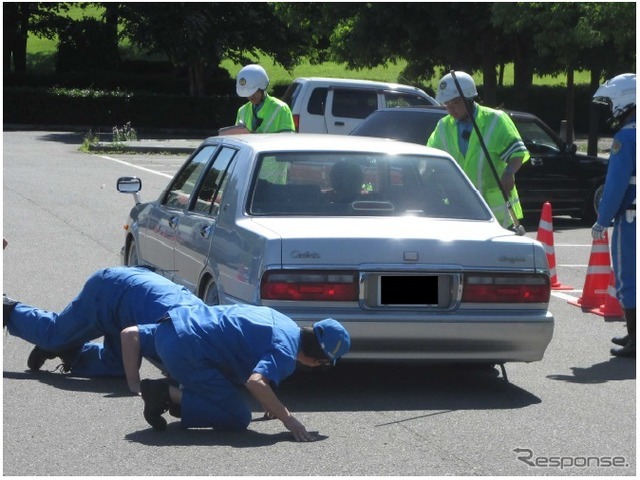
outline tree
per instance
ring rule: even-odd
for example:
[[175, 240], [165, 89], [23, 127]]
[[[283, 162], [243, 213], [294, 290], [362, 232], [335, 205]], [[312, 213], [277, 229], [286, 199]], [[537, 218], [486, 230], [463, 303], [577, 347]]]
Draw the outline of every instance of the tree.
[[25, 74], [27, 70], [27, 42], [28, 34], [32, 33], [39, 37], [54, 38], [59, 28], [65, 26], [66, 20], [59, 13], [67, 10], [69, 6], [65, 3], [55, 2], [3, 2], [3, 18], [4, 62], [3, 66], [5, 75], [12, 73], [12, 64], [14, 74]]
[[[330, 37], [329, 57], [338, 62], [344, 62], [352, 69], [369, 68], [403, 60], [408, 62], [399, 79], [405, 83], [414, 83], [442, 75], [451, 69], [464, 70], [470, 73], [477, 71], [483, 71], [485, 101], [493, 103], [495, 99], [497, 63], [506, 61], [503, 55], [505, 50], [500, 48], [500, 34], [490, 22], [490, 3], [322, 3], [315, 7], [319, 12], [313, 19], [323, 27], [325, 36]], [[289, 10], [297, 13], [299, 18], [310, 11], [309, 5], [295, 3]], [[329, 27], [334, 28], [332, 33], [325, 35]]]
[[301, 42], [275, 14], [274, 6], [267, 3], [194, 3], [188, 2], [150, 3], [124, 3], [120, 12], [125, 27], [125, 34], [135, 43], [148, 51], [164, 53], [175, 65], [187, 65], [191, 96], [204, 96], [207, 67], [217, 67], [225, 57], [240, 63], [251, 63], [250, 55], [254, 56], [261, 51], [269, 55], [285, 67], [290, 67], [295, 63]]
[[[635, 67], [635, 5], [630, 3], [535, 3], [507, 3], [497, 2], [492, 6], [492, 22], [514, 38], [511, 44], [514, 49], [515, 87], [520, 99], [526, 98], [526, 92], [532, 82], [533, 73], [554, 75], [564, 72], [567, 76], [567, 93], [566, 114], [568, 135], [572, 135], [573, 129], [574, 72], [590, 69], [599, 77], [602, 70], [631, 61]], [[531, 49], [523, 54], [518, 49], [527, 48]]]

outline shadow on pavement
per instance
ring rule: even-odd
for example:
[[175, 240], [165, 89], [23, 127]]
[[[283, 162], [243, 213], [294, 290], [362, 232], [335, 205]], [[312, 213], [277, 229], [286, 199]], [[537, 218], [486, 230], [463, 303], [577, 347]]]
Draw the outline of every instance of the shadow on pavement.
[[593, 384], [604, 383], [610, 381], [631, 380], [636, 378], [636, 364], [635, 359], [629, 359], [613, 357], [610, 360], [593, 365], [589, 367], [571, 367], [572, 374], [568, 375], [557, 374], [548, 376], [547, 378], [575, 383], [588, 384]]
[[[52, 133], [47, 133], [41, 136], [40, 140], [59, 143], [65, 144], [76, 145], [80, 146], [83, 142], [86, 133], [72, 132], [50, 132]], [[111, 132], [108, 133], [112, 136]]]
[[282, 383], [278, 389], [278, 395], [295, 411], [422, 411], [507, 409], [520, 408], [541, 402], [540, 398], [503, 379], [494, 368], [465, 365], [395, 365], [363, 363], [359, 364], [342, 364], [332, 370], [301, 372]]
[[[178, 421], [168, 424], [167, 430], [163, 432], [158, 432], [150, 428], [127, 434], [124, 438], [130, 442], [143, 444], [149, 446], [163, 447], [188, 446], [228, 446], [234, 448], [254, 448], [274, 445], [278, 443], [289, 442], [296, 443], [291, 433], [285, 430], [274, 434], [266, 434], [251, 430], [251, 425], [247, 431], [231, 431], [208, 429], [182, 429]], [[329, 437], [310, 431], [319, 439], [315, 441], [323, 441]]]
[[105, 397], [109, 398], [128, 397], [132, 396], [128, 388], [125, 380], [121, 378], [88, 378], [72, 377], [68, 375], [51, 371], [41, 371], [33, 372], [28, 370], [23, 372], [3, 372], [3, 378], [19, 380], [35, 380], [59, 389], [72, 392], [89, 392], [105, 394]]

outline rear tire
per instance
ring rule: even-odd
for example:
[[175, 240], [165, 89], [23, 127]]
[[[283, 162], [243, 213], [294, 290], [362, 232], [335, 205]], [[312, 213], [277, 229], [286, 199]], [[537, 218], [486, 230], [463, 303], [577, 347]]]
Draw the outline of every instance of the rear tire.
[[213, 278], [209, 278], [202, 291], [201, 299], [208, 305], [212, 306], [220, 304], [219, 298], [219, 294], [217, 286]]
[[136, 245], [135, 240], [131, 239], [127, 252], [126, 261], [126, 266], [134, 266], [139, 265], [139, 259]]

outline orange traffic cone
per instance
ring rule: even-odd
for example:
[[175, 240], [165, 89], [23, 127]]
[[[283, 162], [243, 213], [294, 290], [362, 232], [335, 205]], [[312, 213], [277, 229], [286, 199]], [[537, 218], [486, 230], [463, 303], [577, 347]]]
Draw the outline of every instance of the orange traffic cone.
[[609, 285], [607, 289], [607, 292], [604, 303], [600, 307], [590, 310], [593, 313], [605, 317], [605, 321], [625, 320], [624, 312], [616, 296], [615, 281], [614, 271], [611, 271]]
[[557, 275], [553, 233], [552, 212], [551, 204], [549, 202], [545, 202], [543, 208], [536, 239], [544, 245], [550, 272], [551, 278], [551, 290], [573, 290], [573, 287], [566, 285], [560, 283]]
[[568, 301], [569, 304], [575, 305], [587, 310], [599, 307], [605, 301], [609, 280], [611, 273], [611, 259], [609, 251], [608, 235], [606, 231], [603, 239], [593, 241], [589, 264], [582, 295], [577, 301]]

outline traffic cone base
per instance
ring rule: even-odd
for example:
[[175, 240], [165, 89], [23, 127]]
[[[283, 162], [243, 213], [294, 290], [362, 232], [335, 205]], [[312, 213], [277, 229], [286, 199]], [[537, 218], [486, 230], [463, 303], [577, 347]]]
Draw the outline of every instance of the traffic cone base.
[[625, 320], [624, 310], [622, 308], [616, 296], [615, 281], [614, 271], [612, 271], [610, 275], [610, 279], [604, 303], [597, 308], [591, 309], [590, 312], [604, 317], [606, 322], [607, 321]]
[[551, 204], [549, 202], [545, 202], [543, 206], [539, 227], [536, 239], [541, 242], [544, 246], [548, 262], [551, 280], [551, 290], [573, 290], [574, 288], [570, 286], [562, 284], [559, 280], [557, 275], [554, 242], [553, 235], [552, 212]]

